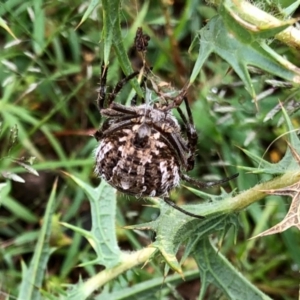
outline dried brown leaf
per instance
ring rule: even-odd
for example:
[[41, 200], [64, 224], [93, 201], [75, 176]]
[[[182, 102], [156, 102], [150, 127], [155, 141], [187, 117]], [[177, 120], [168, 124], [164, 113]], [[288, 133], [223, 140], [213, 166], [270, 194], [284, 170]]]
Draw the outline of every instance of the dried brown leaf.
[[279, 233], [284, 231], [288, 229], [293, 226], [298, 228], [300, 231], [300, 182], [297, 183], [292, 185], [281, 189], [275, 190], [271, 190], [263, 191], [269, 194], [276, 195], [288, 196], [292, 197], [292, 201], [288, 212], [282, 221], [277, 224], [269, 229], [251, 238], [251, 239], [263, 236]]

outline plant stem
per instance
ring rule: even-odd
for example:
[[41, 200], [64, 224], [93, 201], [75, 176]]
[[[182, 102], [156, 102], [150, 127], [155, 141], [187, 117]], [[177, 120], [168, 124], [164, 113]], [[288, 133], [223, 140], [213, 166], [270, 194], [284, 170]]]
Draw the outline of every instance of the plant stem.
[[[233, 197], [229, 197], [219, 201], [207, 202], [199, 204], [194, 205], [194, 209], [196, 210], [196, 214], [207, 217], [214, 215], [222, 214], [228, 214], [241, 211], [252, 204], [262, 199], [268, 195], [267, 192], [272, 190], [276, 190], [286, 188], [300, 181], [300, 171], [288, 171], [283, 175], [275, 178], [266, 182], [261, 183], [249, 189], [244, 191]], [[181, 206], [185, 209], [191, 210], [192, 204], [191, 204]]]
[[104, 270], [85, 282], [82, 286], [81, 294], [84, 299], [92, 294], [96, 290], [101, 287], [114, 278], [128, 270], [138, 265], [146, 262], [157, 249], [148, 247], [135, 252], [131, 252], [130, 254], [123, 252], [123, 262], [117, 266], [113, 268]]
[[277, 177], [272, 180], [258, 184], [252, 188], [249, 189], [232, 198], [227, 199], [223, 201], [218, 202], [214, 202], [214, 205], [212, 209], [214, 213], [228, 211], [228, 212], [239, 211], [247, 207], [253, 203], [262, 199], [267, 195], [266, 192], [267, 191], [279, 189], [287, 187], [300, 181], [300, 171], [296, 171], [294, 172], [288, 172], [281, 176]]

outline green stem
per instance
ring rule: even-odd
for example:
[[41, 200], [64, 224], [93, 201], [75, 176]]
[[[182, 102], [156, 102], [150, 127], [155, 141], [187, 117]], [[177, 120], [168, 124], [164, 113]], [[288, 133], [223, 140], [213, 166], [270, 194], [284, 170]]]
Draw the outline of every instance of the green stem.
[[267, 195], [265, 191], [275, 190], [287, 187], [300, 181], [300, 171], [296, 172], [288, 172], [281, 176], [277, 177], [272, 180], [259, 184], [248, 190], [240, 194], [233, 198], [229, 202], [232, 210], [237, 211], [242, 209], [252, 204], [253, 203], [262, 199]]
[[122, 263], [115, 267], [110, 269], [107, 269], [99, 273], [85, 282], [84, 283], [81, 288], [81, 295], [84, 300], [93, 293], [93, 292], [121, 274], [130, 269], [145, 262], [150, 259], [150, 258], [157, 249], [148, 247], [150, 248], [145, 248], [135, 252], [128, 254], [124, 252], [123, 253]]
[[[267, 191], [280, 189], [287, 187], [300, 181], [300, 171], [295, 171], [293, 172], [288, 172], [281, 176], [275, 178], [269, 181], [258, 184], [252, 188], [243, 192], [232, 198], [228, 198], [222, 201], [215, 201], [212, 206], [211, 203], [207, 203], [199, 205], [202, 211], [197, 211], [198, 214], [203, 215], [220, 214], [236, 212], [240, 211], [244, 209], [253, 203], [258, 201], [262, 199], [267, 196]], [[185, 207], [188, 209], [188, 206]]]

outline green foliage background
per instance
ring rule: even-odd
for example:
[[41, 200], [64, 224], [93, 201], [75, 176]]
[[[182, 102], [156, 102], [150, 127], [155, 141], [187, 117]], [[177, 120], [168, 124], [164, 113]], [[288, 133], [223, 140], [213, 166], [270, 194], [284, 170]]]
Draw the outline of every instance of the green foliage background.
[[[1, 46], [0, 91], [0, 171], [2, 175], [0, 186], [0, 236], [1, 240], [0, 269], [0, 291], [5, 299], [173, 299], [267, 299], [294, 299], [298, 296], [299, 274], [299, 233], [294, 228], [278, 234], [252, 240], [248, 239], [282, 220], [287, 212], [291, 199], [272, 195], [265, 198], [264, 185], [254, 192], [255, 184], [270, 181], [269, 188], [285, 187], [296, 182], [299, 166], [287, 150], [287, 139], [297, 151], [298, 135], [286, 133], [299, 127], [299, 42], [296, 36], [283, 34], [294, 22], [289, 16], [298, 17], [299, 1], [255, 1], [262, 14], [251, 14], [244, 1], [101, 1], [25, 1], [11, 0], [0, 3], [0, 42]], [[157, 199], [138, 200], [118, 195], [108, 186], [98, 180], [93, 173], [94, 161], [93, 152], [97, 144], [92, 135], [100, 123], [99, 113], [95, 105], [101, 60], [109, 65], [109, 85], [114, 86], [122, 76], [140, 68], [140, 60], [132, 49], [135, 32], [140, 25], [151, 38], [146, 60], [155, 74], [178, 89], [190, 81], [189, 97], [197, 129], [200, 134], [196, 166], [190, 175], [203, 180], [214, 180], [239, 172], [239, 177], [220, 192], [218, 188], [203, 192], [185, 186], [174, 191], [170, 197], [179, 205], [208, 216], [202, 223], [173, 210]], [[124, 103], [138, 86], [134, 80], [118, 98]], [[280, 175], [275, 186], [274, 175]], [[125, 224], [137, 230], [124, 229]], [[285, 118], [279, 100], [286, 111]], [[32, 156], [36, 161], [30, 166]], [[275, 16], [279, 23], [272, 23]], [[40, 176], [33, 175], [35, 169]]]

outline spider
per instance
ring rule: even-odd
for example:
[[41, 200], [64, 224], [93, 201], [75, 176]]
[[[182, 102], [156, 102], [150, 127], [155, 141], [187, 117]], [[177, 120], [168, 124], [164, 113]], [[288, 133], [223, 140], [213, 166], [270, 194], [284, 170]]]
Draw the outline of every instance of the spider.
[[[126, 106], [115, 102], [116, 96], [130, 80], [139, 75], [139, 70], [133, 73], [119, 81], [109, 94], [107, 94], [106, 85], [108, 67], [103, 65], [98, 93], [97, 104], [100, 114], [106, 118], [101, 127], [94, 135], [99, 144], [96, 150], [96, 160], [95, 173], [120, 192], [138, 197], [161, 197], [168, 204], [174, 208], [190, 216], [201, 219], [205, 217], [187, 211], [178, 206], [168, 198], [169, 192], [180, 184], [181, 179], [200, 188], [206, 188], [225, 183], [239, 175], [237, 174], [219, 181], [202, 182], [190, 177], [186, 173], [194, 168], [195, 160], [195, 154], [198, 138], [189, 104], [187, 98], [187, 88], [184, 88], [174, 96], [161, 92], [149, 77], [150, 69], [146, 71], [140, 86], [149, 91], [146, 85], [147, 80], [153, 84], [149, 95], [157, 95], [157, 101], [149, 101], [146, 91], [140, 105], [136, 105], [137, 94], [132, 100], [132, 106]], [[136, 37], [136, 47], [140, 51], [145, 51], [149, 37], [139, 32]], [[172, 109], [176, 109], [184, 125], [182, 130], [177, 119], [172, 113]], [[179, 106], [184, 103], [187, 117]], [[140, 47], [137, 46], [140, 37]]]

